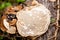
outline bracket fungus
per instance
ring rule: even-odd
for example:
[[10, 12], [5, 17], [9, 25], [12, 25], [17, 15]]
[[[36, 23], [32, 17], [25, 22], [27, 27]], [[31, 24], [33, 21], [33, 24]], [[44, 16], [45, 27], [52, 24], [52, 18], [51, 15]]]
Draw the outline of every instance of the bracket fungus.
[[[16, 7], [15, 8], [11, 8], [14, 9], [14, 10], [12, 10], [12, 12], [10, 12], [11, 10], [9, 12], [6, 12], [7, 15], [4, 16], [7, 16], [9, 14], [10, 16], [7, 17], [5, 18], [3, 18], [3, 24], [5, 27], [6, 28], [6, 32], [10, 33], [10, 34], [14, 34], [16, 32], [16, 29], [20, 35], [24, 37], [27, 37], [27, 36], [37, 36], [37, 35], [41, 35], [44, 33], [48, 30], [48, 27], [50, 23], [50, 16], [52, 16], [50, 15], [50, 11], [43, 5], [37, 2], [36, 0], [33, 0], [32, 5], [31, 6], [27, 6], [22, 9], [20, 9], [21, 7], [20, 8], [18, 7], [19, 11], [16, 12], [16, 11], [14, 11], [16, 9]], [[14, 15], [16, 15], [14, 16]], [[15, 17], [15, 16], [17, 16]], [[11, 14], [11, 15], [10, 14]], [[12, 15], [13, 15], [13, 16]], [[13, 18], [13, 19], [12, 19]], [[16, 26], [15, 26], [16, 25]]]
[[48, 29], [48, 27], [50, 23], [50, 11], [43, 5], [39, 3], [35, 0], [32, 2], [32, 5], [24, 8], [18, 12], [17, 13], [16, 15], [18, 20], [17, 21], [16, 25], [17, 27], [18, 32], [21, 36], [25, 37], [30, 36], [34, 36], [41, 35], [47, 31]]
[[[3, 21], [2, 19], [3, 24], [2, 28], [4, 25], [5, 28], [1, 30], [3, 30], [7, 32], [7, 33], [14, 34], [16, 32], [16, 28], [13, 26], [11, 26], [7, 20], [7, 17], [5, 16], [2, 17]], [[4, 30], [5, 29], [7, 30]]]
[[7, 7], [0, 21], [0, 28], [4, 33], [4, 31], [11, 34], [15, 34], [16, 32], [16, 27], [15, 26], [17, 25], [15, 25], [17, 21], [16, 14], [15, 16], [16, 12], [17, 12], [22, 9], [22, 6], [18, 5], [20, 6], [13, 6]]

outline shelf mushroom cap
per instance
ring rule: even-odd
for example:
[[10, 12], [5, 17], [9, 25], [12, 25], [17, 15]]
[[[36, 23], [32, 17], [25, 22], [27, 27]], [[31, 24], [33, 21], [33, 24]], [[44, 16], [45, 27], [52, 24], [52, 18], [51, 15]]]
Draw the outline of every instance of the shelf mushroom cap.
[[16, 28], [14, 26], [10, 26], [6, 19], [4, 19], [3, 22], [3, 24], [7, 30], [6, 31], [7, 33], [14, 34], [16, 33]]
[[16, 15], [18, 20], [17, 21], [16, 25], [17, 27], [18, 32], [21, 36], [25, 37], [30, 36], [34, 36], [41, 35], [47, 31], [48, 29], [48, 27], [50, 23], [50, 15], [51, 17], [50, 12], [44, 5], [40, 4], [35, 4], [37, 5], [31, 5], [33, 6], [26, 7], [18, 12], [17, 13]]

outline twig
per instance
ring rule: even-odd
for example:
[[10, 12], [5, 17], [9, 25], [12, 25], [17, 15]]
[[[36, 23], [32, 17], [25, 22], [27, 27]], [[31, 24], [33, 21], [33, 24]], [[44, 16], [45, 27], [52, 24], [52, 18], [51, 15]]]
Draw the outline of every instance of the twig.
[[[56, 28], [57, 28], [55, 32], [55, 39], [53, 40], [57, 40], [57, 35], [59, 24], [58, 25], [59, 15], [59, 10], [58, 8], [57, 11], [57, 17], [56, 24]], [[59, 0], [57, 0], [57, 5], [59, 5]], [[59, 8], [59, 6], [57, 7]]]

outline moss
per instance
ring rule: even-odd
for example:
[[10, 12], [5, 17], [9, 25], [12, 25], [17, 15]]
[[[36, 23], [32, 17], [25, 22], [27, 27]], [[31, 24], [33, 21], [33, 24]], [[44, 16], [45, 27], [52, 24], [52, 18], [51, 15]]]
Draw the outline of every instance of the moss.
[[22, 3], [26, 1], [24, 0], [17, 0], [15, 1], [19, 3], [20, 1]]
[[0, 36], [0, 40], [3, 40], [3, 36]]

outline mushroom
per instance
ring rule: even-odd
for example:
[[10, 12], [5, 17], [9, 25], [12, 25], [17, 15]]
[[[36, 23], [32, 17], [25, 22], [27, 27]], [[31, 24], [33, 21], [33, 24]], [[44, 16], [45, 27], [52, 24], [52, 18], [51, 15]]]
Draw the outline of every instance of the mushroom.
[[5, 17], [7, 16], [3, 15], [0, 21], [0, 28], [2, 31], [6, 31], [7, 30], [3, 23], [3, 20], [7, 18]]
[[5, 31], [11, 34], [15, 34], [16, 30], [17, 29], [13, 26], [10, 26], [6, 19], [4, 19], [3, 22], [4, 25], [7, 30]]
[[16, 30], [17, 29], [13, 26], [9, 25], [9, 22], [7, 22], [7, 18], [6, 15], [3, 15], [1, 20], [0, 23], [0, 28], [4, 33], [4, 31], [11, 34], [15, 34]]
[[0, 21], [0, 28], [1, 30], [11, 34], [15, 34], [16, 32], [16, 26], [15, 28], [17, 20], [16, 15], [17, 12], [23, 8], [22, 5], [18, 5], [20, 6], [13, 6], [7, 7], [3, 15], [1, 20]]
[[16, 24], [17, 28], [19, 34], [24, 37], [31, 36], [35, 36], [44, 34], [48, 29], [50, 22], [50, 18], [51, 14], [50, 16], [50, 11], [43, 5], [39, 3], [35, 0], [33, 1], [31, 6], [25, 7], [23, 9], [16, 13], [16, 15], [17, 19], [18, 19]]

